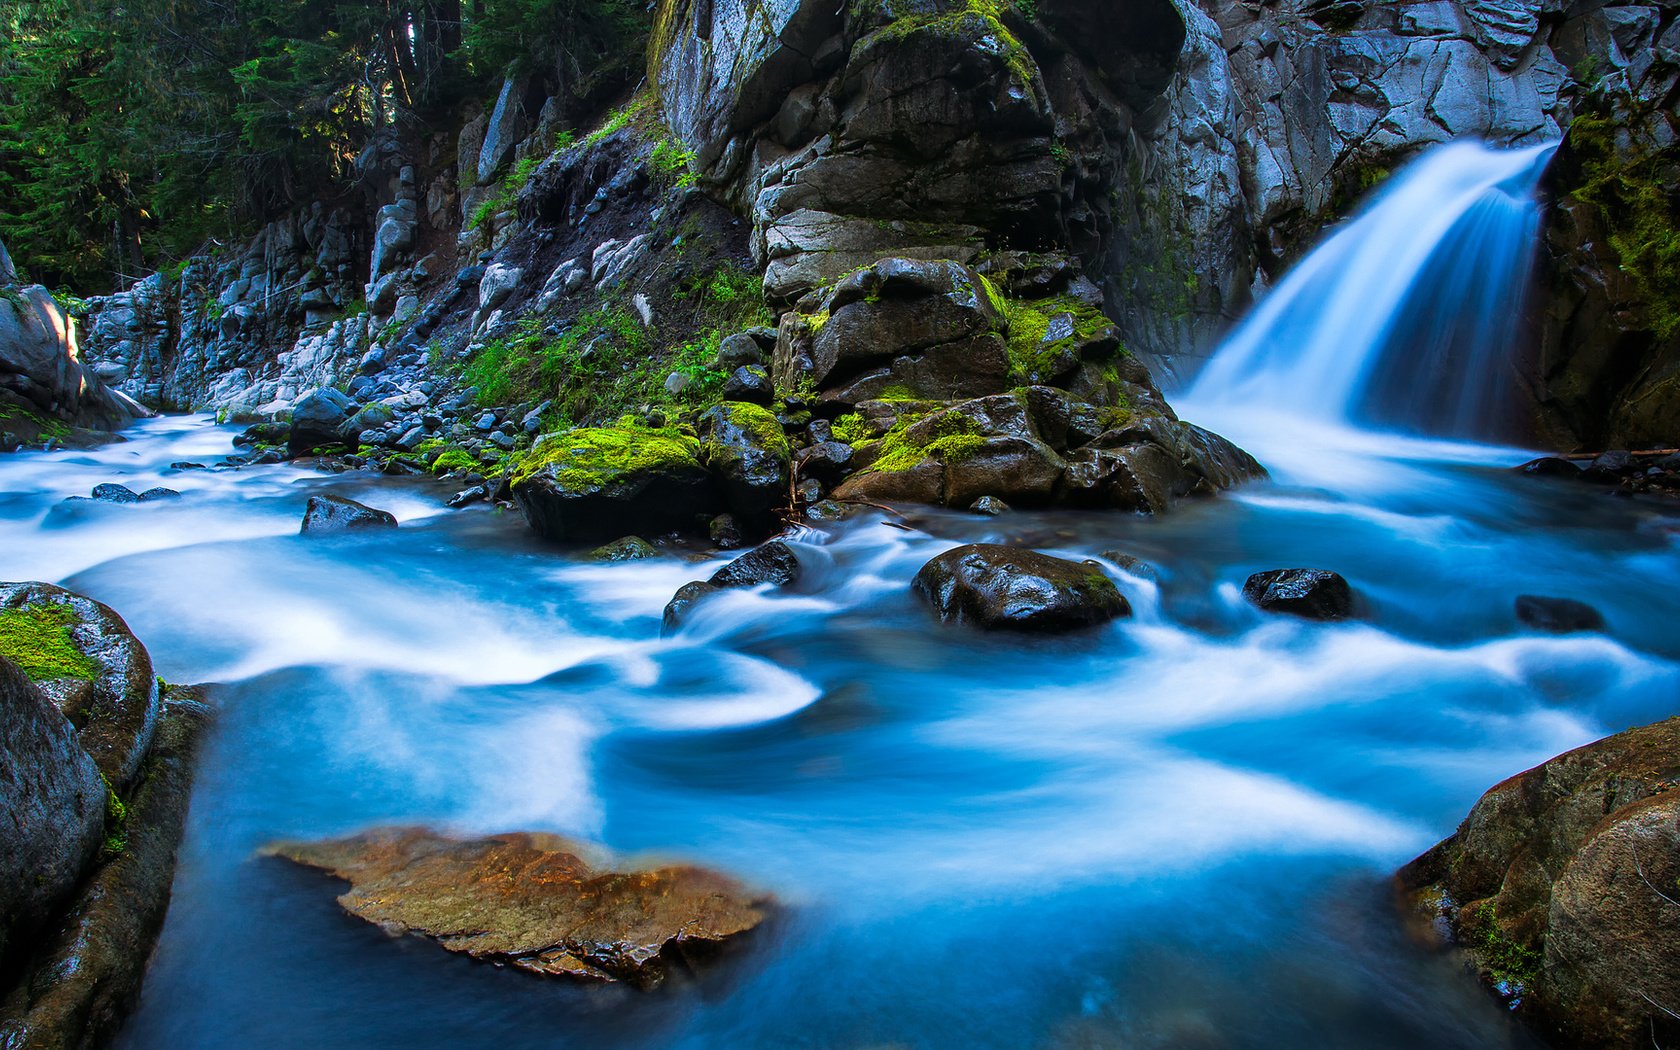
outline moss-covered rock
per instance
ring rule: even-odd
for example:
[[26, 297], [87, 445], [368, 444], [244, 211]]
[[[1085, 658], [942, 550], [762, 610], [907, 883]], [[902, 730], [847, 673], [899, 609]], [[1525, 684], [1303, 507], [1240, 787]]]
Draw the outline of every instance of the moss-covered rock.
[[691, 531], [724, 509], [724, 500], [709, 471], [700, 463], [701, 443], [693, 434], [674, 427], [654, 428], [623, 421], [611, 427], [577, 429], [545, 439], [523, 460], [512, 478], [512, 492], [534, 531], [552, 541], [599, 541], [633, 532]]
[[704, 412], [697, 426], [702, 437], [698, 459], [719, 481], [730, 510], [743, 532], [760, 536], [772, 530], [778, 512], [791, 503], [791, 448], [783, 428], [772, 413], [759, 405], [743, 402], [724, 402]]
[[79, 741], [107, 780], [121, 793], [131, 786], [154, 735], [159, 708], [157, 685], [149, 655], [115, 611], [91, 599], [45, 583], [0, 584], [0, 655], [16, 652], [77, 731]]
[[1399, 871], [1396, 884], [1427, 930], [1442, 918], [1483, 978], [1558, 1047], [1627, 1048], [1674, 1045], [1680, 1038], [1680, 941], [1674, 935], [1680, 902], [1680, 717], [1623, 732], [1562, 755], [1498, 784], [1481, 797], [1455, 833]]

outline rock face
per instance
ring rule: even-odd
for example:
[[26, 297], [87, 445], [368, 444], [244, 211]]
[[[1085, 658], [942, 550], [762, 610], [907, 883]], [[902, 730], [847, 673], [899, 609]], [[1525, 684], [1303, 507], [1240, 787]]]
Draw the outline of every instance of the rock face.
[[1521, 1002], [1516, 1006], [1556, 1047], [1627, 1048], [1673, 1045], [1680, 1035], [1674, 1007], [1680, 1000], [1680, 943], [1674, 936], [1680, 852], [1680, 718], [1621, 733], [1553, 759], [1495, 786], [1477, 803], [1456, 833], [1399, 871], [1397, 884], [1428, 917], [1441, 916], [1486, 980]]
[[1320, 569], [1283, 569], [1254, 574], [1244, 583], [1243, 594], [1248, 601], [1267, 612], [1284, 613], [1308, 619], [1337, 621], [1353, 614], [1353, 595], [1347, 581], [1337, 573]]
[[103, 838], [107, 791], [96, 766], [78, 742], [74, 727], [16, 665], [0, 655], [0, 971], [9, 971], [33, 944], [33, 936], [64, 903], [95, 856]]
[[[75, 322], [46, 289], [38, 285], [19, 286], [8, 265], [6, 274], [0, 274], [0, 424], [16, 435], [28, 418], [14, 422], [14, 416], [32, 416], [39, 421], [35, 429], [52, 429], [49, 421], [96, 430], [115, 430], [149, 413], [130, 399], [108, 389], [96, 374], [83, 366]], [[31, 440], [38, 434], [26, 433], [17, 435]]]
[[76, 729], [78, 741], [113, 788], [122, 793], [133, 784], [153, 740], [160, 708], [158, 688], [149, 655], [116, 612], [93, 600], [45, 583], [0, 583], [0, 655], [11, 660], [37, 681]]
[[465, 841], [411, 828], [377, 830], [346, 839], [319, 843], [279, 843], [263, 852], [326, 871], [352, 884], [339, 901], [350, 913], [382, 927], [432, 938], [446, 949], [536, 973], [592, 981], [626, 981], [645, 986], [659, 985], [674, 968], [694, 964], [765, 922], [770, 903], [724, 875], [688, 865], [626, 871], [604, 869], [583, 859], [584, 847], [553, 835], [509, 834]]
[[328, 495], [309, 497], [300, 531], [305, 534], [337, 532], [375, 528], [395, 528], [398, 524], [394, 515], [346, 498]]
[[917, 574], [912, 585], [917, 594], [930, 603], [942, 621], [991, 629], [1002, 628], [1025, 631], [1062, 631], [1094, 625], [1131, 614], [1129, 604], [1095, 562], [1073, 562], [1029, 550], [998, 545], [982, 544], [958, 547], [927, 562]]

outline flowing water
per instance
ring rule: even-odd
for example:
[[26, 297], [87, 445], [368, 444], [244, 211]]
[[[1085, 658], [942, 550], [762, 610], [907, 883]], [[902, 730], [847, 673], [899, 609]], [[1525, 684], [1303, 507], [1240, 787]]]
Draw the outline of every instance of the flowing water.
[[[435, 485], [271, 467], [174, 471], [167, 464], [229, 453], [232, 430], [195, 416], [143, 422], [125, 443], [92, 452], [25, 453], [0, 461], [0, 579], [50, 578], [120, 609], [170, 681], [222, 681], [222, 710], [207, 741], [167, 925], [126, 1048], [577, 1046], [606, 1048], [1529, 1047], [1528, 1039], [1456, 963], [1407, 939], [1386, 882], [1392, 870], [1449, 832], [1479, 794], [1498, 779], [1605, 733], [1673, 714], [1680, 691], [1680, 517], [1674, 508], [1515, 476], [1511, 450], [1398, 441], [1305, 420], [1248, 435], [1276, 479], [1151, 520], [1111, 513], [1012, 514], [995, 520], [927, 510], [893, 526], [876, 514], [796, 537], [806, 576], [792, 592], [729, 592], [700, 609], [678, 637], [659, 639], [659, 612], [674, 589], [718, 565], [672, 559], [604, 567], [535, 543], [510, 513], [445, 510]], [[470, 832], [541, 828], [588, 838], [629, 854], [699, 860], [774, 892], [786, 906], [772, 926], [719, 968], [651, 994], [565, 985], [466, 961], [416, 939], [393, 939], [337, 910], [334, 881], [251, 853], [271, 838], [331, 836], [391, 822], [422, 822]], [[935, 624], [908, 591], [915, 569], [948, 546], [985, 539], [1081, 556], [1122, 548], [1160, 567], [1159, 583], [1116, 572], [1137, 617], [1061, 639], [976, 634]], [[1362, 619], [1334, 626], [1260, 616], [1239, 599], [1248, 573], [1298, 563], [1341, 570], [1364, 600]], [[393, 532], [316, 539], [295, 534], [307, 494], [332, 491], [393, 510], [403, 525]], [[1521, 630], [1511, 610], [1520, 592], [1582, 597], [1605, 612], [1606, 633], [1553, 638]], [[131, 506], [61, 503], [103, 481], [180, 488], [181, 501]], [[1200, 422], [1258, 425], [1213, 403]]]

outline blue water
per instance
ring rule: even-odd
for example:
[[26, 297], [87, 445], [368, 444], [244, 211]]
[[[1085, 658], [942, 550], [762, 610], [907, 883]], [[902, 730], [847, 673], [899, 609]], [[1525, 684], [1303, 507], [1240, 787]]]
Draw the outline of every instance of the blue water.
[[[0, 460], [0, 579], [49, 578], [108, 602], [126, 617], [169, 681], [221, 681], [219, 717], [207, 740], [168, 922], [125, 1048], [522, 1046], [623, 1048], [1522, 1047], [1527, 1038], [1454, 960], [1408, 941], [1390, 901], [1389, 873], [1451, 830], [1480, 793], [1497, 780], [1577, 744], [1680, 708], [1680, 508], [1510, 475], [1519, 453], [1342, 434], [1339, 440], [1257, 440], [1279, 479], [1163, 516], [918, 513], [893, 528], [878, 514], [797, 537], [807, 576], [794, 593], [731, 593], [704, 607], [679, 637], [659, 640], [659, 611], [674, 589], [716, 565], [672, 559], [601, 568], [531, 540], [514, 514], [443, 510], [447, 488], [362, 475], [324, 476], [282, 466], [172, 473], [167, 463], [228, 454], [233, 431], [196, 416], [143, 422], [128, 443], [93, 452], [25, 453]], [[584, 837], [631, 856], [679, 857], [718, 866], [776, 895], [785, 906], [773, 925], [714, 970], [654, 993], [579, 988], [467, 961], [417, 939], [394, 939], [338, 911], [334, 881], [251, 853], [272, 838], [334, 835], [389, 822], [422, 822], [470, 832], [539, 828]], [[1073, 638], [1024, 638], [941, 628], [915, 601], [908, 583], [922, 562], [958, 542], [996, 539], [1084, 557], [1119, 547], [1160, 567], [1160, 586], [1117, 572], [1137, 617]], [[1342, 571], [1365, 603], [1361, 620], [1337, 626], [1261, 618], [1237, 593], [1249, 572], [1299, 563]], [[295, 534], [306, 496], [331, 490], [395, 511], [398, 531], [323, 540]], [[1526, 592], [1582, 598], [1605, 612], [1607, 633], [1555, 639], [1519, 629], [1511, 601]], [[64, 506], [59, 501], [108, 480], [185, 491], [172, 505]]]

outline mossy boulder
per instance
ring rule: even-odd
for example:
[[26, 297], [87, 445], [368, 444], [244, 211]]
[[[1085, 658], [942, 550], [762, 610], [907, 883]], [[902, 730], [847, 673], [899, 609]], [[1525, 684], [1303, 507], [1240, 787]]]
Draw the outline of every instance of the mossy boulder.
[[535, 533], [555, 542], [601, 541], [628, 534], [694, 530], [725, 509], [723, 494], [700, 459], [701, 443], [692, 433], [673, 427], [653, 428], [626, 422], [610, 427], [576, 429], [544, 440], [523, 460], [511, 481], [512, 493]]
[[1680, 908], [1680, 717], [1611, 736], [1548, 761], [1496, 785], [1483, 795], [1454, 834], [1400, 870], [1396, 880], [1404, 902], [1428, 936], [1444, 924], [1484, 979], [1555, 1046], [1627, 1050], [1680, 1043], [1680, 939], [1674, 935]]
[[973, 544], [950, 550], [927, 562], [915, 576], [912, 589], [929, 603], [942, 621], [985, 628], [1043, 632], [1072, 630], [1092, 626], [1130, 615], [1129, 603], [1095, 561], [1075, 562], [1026, 549], [992, 544]]
[[152, 742], [159, 710], [158, 688], [149, 655], [118, 614], [99, 602], [46, 583], [0, 583], [0, 655], [20, 665], [77, 730], [77, 739], [109, 783], [121, 793], [131, 785]]
[[322, 870], [351, 884], [338, 901], [348, 912], [389, 931], [423, 936], [452, 951], [537, 974], [593, 982], [627, 981], [643, 987], [660, 985], [672, 970], [699, 963], [766, 921], [772, 902], [725, 875], [694, 866], [610, 867], [588, 858], [601, 852], [554, 835], [517, 832], [464, 841], [417, 828], [381, 829], [344, 839], [313, 843], [277, 843], [262, 852]]
[[35, 936], [63, 904], [97, 854], [103, 835], [108, 790], [95, 764], [82, 747], [73, 726], [18, 665], [0, 655], [0, 972], [8, 972], [35, 943]]
[[791, 502], [791, 448], [781, 425], [770, 411], [758, 405], [744, 402], [724, 402], [704, 412], [697, 423], [702, 440], [698, 459], [717, 478], [732, 514], [743, 531], [756, 537], [771, 531], [777, 512]]

